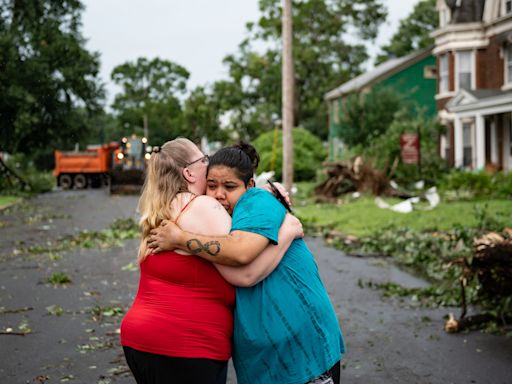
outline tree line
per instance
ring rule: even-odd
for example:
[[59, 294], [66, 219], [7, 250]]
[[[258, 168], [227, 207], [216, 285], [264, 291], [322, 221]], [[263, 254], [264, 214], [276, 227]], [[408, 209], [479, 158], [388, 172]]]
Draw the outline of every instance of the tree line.
[[[49, 165], [55, 148], [72, 149], [75, 143], [86, 144], [117, 140], [124, 135], [149, 133], [150, 143], [160, 143], [181, 134], [198, 141], [202, 138], [224, 141], [237, 137], [252, 140], [276, 127], [281, 111], [281, 0], [259, 0], [260, 15], [258, 20], [246, 24], [247, 37], [240, 43], [237, 51], [225, 57], [223, 61], [228, 70], [229, 78], [189, 90], [187, 83], [190, 73], [185, 67], [168, 59], [143, 57], [119, 65], [111, 72], [111, 80], [122, 88], [110, 107], [112, 112], [106, 112], [105, 89], [99, 78], [100, 54], [87, 51], [81, 31], [81, 16], [84, 5], [78, 0], [59, 1], [39, 0], [0, 0], [0, 152], [26, 154], [43, 165]], [[369, 58], [367, 43], [374, 41], [382, 23], [386, 21], [387, 13], [384, 0], [301, 0], [293, 3], [295, 79], [296, 83], [294, 115], [295, 123], [322, 139], [327, 137], [327, 110], [323, 97], [327, 91], [362, 73]], [[418, 3], [409, 17], [400, 23], [399, 29], [388, 44], [382, 47], [377, 63], [427, 46], [433, 43], [428, 33], [438, 26], [434, 0], [423, 0]]]

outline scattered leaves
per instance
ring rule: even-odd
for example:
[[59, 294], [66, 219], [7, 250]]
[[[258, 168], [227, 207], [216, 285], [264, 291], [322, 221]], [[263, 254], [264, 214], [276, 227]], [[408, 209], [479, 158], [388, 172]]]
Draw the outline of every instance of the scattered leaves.
[[65, 273], [63, 272], [56, 272], [51, 275], [47, 280], [47, 282], [53, 285], [63, 285], [68, 284], [72, 282], [71, 278]]

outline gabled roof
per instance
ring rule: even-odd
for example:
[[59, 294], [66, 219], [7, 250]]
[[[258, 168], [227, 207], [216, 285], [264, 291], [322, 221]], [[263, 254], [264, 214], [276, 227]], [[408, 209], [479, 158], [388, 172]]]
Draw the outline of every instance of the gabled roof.
[[500, 90], [491, 89], [469, 90], [462, 89], [451, 99], [450, 99], [446, 105], [446, 109], [450, 109], [454, 107], [458, 107], [464, 105], [473, 104], [483, 99], [498, 96], [503, 94], [504, 92]]
[[358, 76], [330, 91], [325, 94], [324, 98], [327, 100], [332, 100], [353, 92], [359, 92], [364, 88], [370, 86], [383, 80], [427, 57], [431, 55], [433, 48], [433, 46], [426, 49], [409, 54], [409, 55], [398, 58], [391, 59], [379, 65], [373, 69]]
[[507, 110], [512, 110], [512, 91], [503, 91], [495, 89], [481, 89], [479, 90], [460, 90], [446, 105], [446, 109], [451, 112], [468, 112], [485, 109], [486, 108], [504, 105], [508, 105]]

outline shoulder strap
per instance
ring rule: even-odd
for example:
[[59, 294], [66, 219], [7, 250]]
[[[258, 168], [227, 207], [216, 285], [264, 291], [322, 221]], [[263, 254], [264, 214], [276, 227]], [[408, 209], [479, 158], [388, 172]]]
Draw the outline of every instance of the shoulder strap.
[[190, 205], [198, 196], [199, 195], [194, 195], [183, 207], [178, 215], [174, 221], [174, 223], [177, 223], [181, 215]]

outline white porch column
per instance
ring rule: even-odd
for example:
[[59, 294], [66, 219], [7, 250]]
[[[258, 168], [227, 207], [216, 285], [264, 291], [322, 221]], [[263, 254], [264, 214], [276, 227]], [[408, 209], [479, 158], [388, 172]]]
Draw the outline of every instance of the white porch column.
[[463, 139], [462, 124], [461, 119], [457, 116], [455, 116], [454, 123], [454, 143], [452, 143], [454, 151], [454, 164], [456, 168], [462, 167], [463, 163]]
[[475, 144], [476, 148], [476, 169], [482, 170], [485, 166], [485, 125], [484, 118], [481, 114], [477, 114], [475, 119], [476, 121]]
[[511, 151], [512, 143], [511, 130], [510, 126], [512, 123], [512, 113], [506, 113], [503, 120], [503, 141], [502, 145], [503, 155], [503, 163], [505, 171], [512, 171], [512, 156]]
[[498, 164], [499, 161], [498, 156], [498, 146], [499, 146], [498, 142], [497, 133], [496, 116], [493, 116], [492, 121], [490, 126], [491, 132], [491, 162], [494, 164]]

